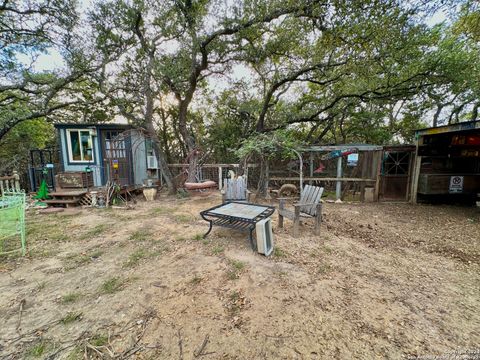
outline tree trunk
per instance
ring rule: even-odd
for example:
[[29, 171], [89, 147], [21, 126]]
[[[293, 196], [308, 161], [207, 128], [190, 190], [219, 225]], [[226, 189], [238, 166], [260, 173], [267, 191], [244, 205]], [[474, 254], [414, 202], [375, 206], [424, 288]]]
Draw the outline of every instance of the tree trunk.
[[170, 193], [175, 193], [176, 189], [171, 172], [165, 159], [165, 155], [162, 149], [161, 149], [159, 137], [154, 127], [153, 120], [153, 110], [154, 94], [151, 88], [151, 72], [153, 67], [154, 53], [152, 50], [149, 55], [149, 61], [147, 65], [144, 92], [146, 104], [145, 111], [144, 125], [151, 139], [153, 140], [154, 150], [156, 154], [161, 174], [168, 188]]
[[443, 108], [443, 105], [441, 104], [437, 104], [437, 109], [435, 113], [433, 118], [433, 122], [432, 126], [437, 128], [439, 116]]
[[192, 135], [188, 132], [187, 125], [187, 119], [188, 107], [192, 97], [187, 96], [187, 97], [179, 101], [179, 109], [178, 122], [179, 130], [182, 136], [187, 149], [188, 153], [186, 161], [188, 162], [188, 171], [187, 182], [197, 182], [196, 176], [196, 172], [198, 163], [199, 154], [200, 154], [197, 148], [195, 140]]
[[260, 171], [258, 183], [257, 188], [257, 199], [262, 198], [266, 198], [267, 196], [268, 189], [267, 188], [267, 183], [269, 174], [268, 173], [269, 171], [268, 166], [269, 168], [268, 160], [263, 158], [261, 158], [260, 165]]

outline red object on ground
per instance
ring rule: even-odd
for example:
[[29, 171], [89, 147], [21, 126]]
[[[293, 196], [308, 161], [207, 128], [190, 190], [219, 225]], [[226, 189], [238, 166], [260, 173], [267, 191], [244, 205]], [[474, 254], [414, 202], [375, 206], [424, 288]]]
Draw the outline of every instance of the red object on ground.
[[190, 190], [205, 189], [215, 187], [217, 186], [216, 182], [210, 180], [200, 183], [191, 183], [187, 182], [184, 184], [185, 188], [185, 189]]

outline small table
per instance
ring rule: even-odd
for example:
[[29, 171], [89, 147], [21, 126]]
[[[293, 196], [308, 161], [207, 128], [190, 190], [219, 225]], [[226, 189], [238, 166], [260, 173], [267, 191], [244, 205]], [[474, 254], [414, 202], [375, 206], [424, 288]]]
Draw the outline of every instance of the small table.
[[249, 236], [250, 244], [253, 251], [256, 248], [254, 243], [252, 234], [257, 222], [269, 217], [274, 213], [275, 207], [242, 202], [228, 202], [200, 212], [200, 214], [205, 221], [209, 222], [209, 228], [203, 237], [205, 237], [211, 232], [213, 225], [244, 231], [249, 231]]

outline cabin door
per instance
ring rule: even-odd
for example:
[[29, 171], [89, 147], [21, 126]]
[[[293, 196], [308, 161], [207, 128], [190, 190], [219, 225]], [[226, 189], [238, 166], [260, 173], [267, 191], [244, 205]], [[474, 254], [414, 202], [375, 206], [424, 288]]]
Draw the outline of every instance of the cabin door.
[[132, 160], [130, 138], [122, 135], [122, 131], [118, 130], [102, 130], [101, 132], [103, 157], [104, 161], [104, 182], [110, 181], [122, 186], [127, 186], [133, 184]]

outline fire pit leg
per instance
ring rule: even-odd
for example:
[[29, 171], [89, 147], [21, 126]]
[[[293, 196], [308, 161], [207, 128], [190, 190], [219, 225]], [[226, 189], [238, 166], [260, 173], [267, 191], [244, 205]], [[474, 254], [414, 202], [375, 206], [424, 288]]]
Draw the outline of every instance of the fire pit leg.
[[256, 245], [253, 238], [253, 232], [255, 228], [256, 227], [250, 227], [249, 235], [249, 239], [251, 247], [253, 251], [256, 251]]
[[213, 226], [213, 222], [211, 221], [209, 221], [209, 228], [207, 232], [203, 235], [203, 238], [206, 238], [211, 231]]

